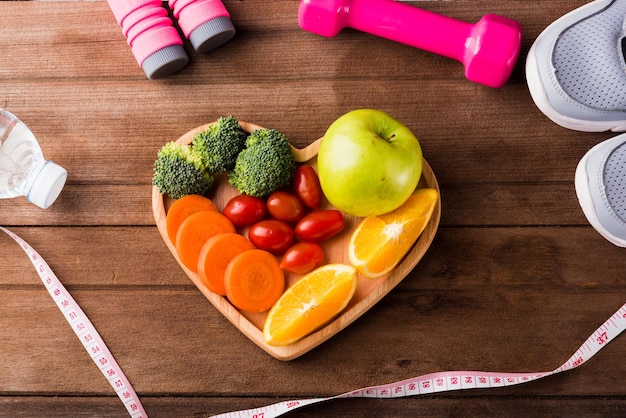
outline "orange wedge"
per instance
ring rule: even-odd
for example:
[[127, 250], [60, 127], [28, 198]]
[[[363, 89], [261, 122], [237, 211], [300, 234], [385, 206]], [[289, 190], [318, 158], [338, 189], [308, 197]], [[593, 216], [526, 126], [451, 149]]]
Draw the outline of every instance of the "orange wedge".
[[422, 188], [415, 191], [402, 206], [391, 212], [382, 215], [366, 217], [354, 231], [349, 242], [348, 253], [350, 263], [364, 276], [371, 279], [379, 278], [391, 272], [416, 242], [428, 223], [434, 211], [438, 198], [437, 190], [429, 188]]
[[269, 312], [265, 321], [263, 333], [266, 343], [273, 346], [284, 346], [295, 342], [309, 334], [328, 322], [346, 307], [356, 291], [358, 274], [353, 266], [342, 264], [327, 264], [307, 274], [286, 290]]

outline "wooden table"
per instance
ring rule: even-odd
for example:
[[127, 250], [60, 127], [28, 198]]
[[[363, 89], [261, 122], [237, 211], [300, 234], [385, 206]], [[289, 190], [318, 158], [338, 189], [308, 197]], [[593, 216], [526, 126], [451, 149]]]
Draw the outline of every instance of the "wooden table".
[[[467, 81], [458, 62], [349, 29], [330, 40], [299, 29], [297, 0], [224, 0], [238, 33], [227, 45], [203, 56], [188, 49], [191, 63], [176, 75], [157, 81], [146, 80], [105, 1], [13, 1], [0, 3], [0, 105], [21, 117], [37, 135], [45, 155], [69, 170], [68, 183], [56, 204], [44, 211], [20, 198], [0, 201], [0, 223], [28, 241], [46, 260], [90, 318], [130, 380], [150, 417], [199, 417], [270, 404], [282, 400], [326, 396], [445, 370], [528, 372], [553, 370], [567, 360], [596, 328], [624, 303], [625, 252], [603, 239], [585, 220], [576, 198], [573, 179], [577, 162], [591, 146], [616, 134], [575, 132], [559, 127], [539, 112], [529, 96], [524, 73], [525, 56], [537, 35], [552, 21], [587, 1], [469, 0], [412, 2], [416, 6], [473, 23], [490, 12], [517, 19], [524, 28], [522, 53], [509, 83], [497, 90]], [[443, 211], [440, 228], [429, 251], [413, 272], [369, 312], [327, 342], [293, 361], [278, 361], [261, 350], [223, 318], [182, 272], [159, 236], [151, 210], [151, 177], [157, 149], [191, 129], [227, 114], [284, 132], [295, 146], [304, 146], [322, 135], [333, 120], [349, 110], [365, 107], [385, 110], [407, 124], [418, 137], [441, 186]], [[126, 410], [84, 350], [50, 298], [20, 247], [3, 234], [0, 262], [0, 415], [34, 417], [127, 416]], [[360, 399], [338, 400], [299, 410], [292, 416], [622, 416], [626, 415], [625, 340], [618, 339], [579, 369], [520, 386], [454, 392], [391, 400]]]

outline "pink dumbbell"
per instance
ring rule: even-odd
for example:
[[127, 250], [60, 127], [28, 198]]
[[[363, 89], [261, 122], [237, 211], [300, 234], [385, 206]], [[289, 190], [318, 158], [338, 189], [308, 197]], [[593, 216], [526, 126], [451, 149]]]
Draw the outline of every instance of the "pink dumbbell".
[[301, 0], [298, 19], [301, 28], [319, 35], [329, 37], [336, 36], [343, 28], [348, 27], [455, 59], [464, 64], [466, 77], [472, 81], [496, 88], [503, 86], [509, 78], [520, 52], [521, 42], [521, 26], [518, 22], [498, 15], [488, 14], [475, 24], [470, 24], [405, 4], [390, 0]]

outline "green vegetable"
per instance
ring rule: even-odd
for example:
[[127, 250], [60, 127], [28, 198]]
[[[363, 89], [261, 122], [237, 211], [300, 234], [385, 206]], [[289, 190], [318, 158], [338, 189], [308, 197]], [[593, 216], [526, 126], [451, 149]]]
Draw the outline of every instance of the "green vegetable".
[[258, 197], [263, 197], [278, 189], [290, 184], [296, 167], [290, 144], [284, 135], [274, 129], [258, 129], [251, 133], [245, 143], [246, 148], [239, 153], [234, 169], [229, 174], [229, 181], [240, 193]]
[[217, 174], [226, 171], [232, 170], [235, 165], [236, 159], [239, 153], [245, 146], [245, 142], [248, 135], [233, 116], [221, 117], [206, 130], [195, 135], [193, 139], [192, 146], [202, 157], [204, 165], [210, 173]]
[[175, 199], [191, 194], [198, 194], [203, 195], [207, 193], [213, 185], [214, 179], [212, 175], [207, 171], [200, 154], [192, 148], [175, 142], [169, 142], [163, 146], [157, 154], [157, 159], [154, 165], [154, 175], [151, 183], [156, 186], [162, 194], [166, 194]]

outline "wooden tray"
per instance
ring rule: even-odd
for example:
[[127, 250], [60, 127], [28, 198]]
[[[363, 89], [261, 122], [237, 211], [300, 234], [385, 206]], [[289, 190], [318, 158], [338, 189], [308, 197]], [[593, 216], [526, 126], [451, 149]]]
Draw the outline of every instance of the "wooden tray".
[[[229, 321], [258, 346], [277, 359], [286, 361], [296, 358], [324, 342], [345, 328], [368, 310], [397, 285], [419, 262], [432, 242], [440, 221], [441, 211], [441, 201], [439, 197], [435, 210], [429, 223], [416, 243], [400, 264], [387, 276], [375, 280], [359, 277], [358, 287], [352, 300], [343, 312], [333, 320], [312, 334], [288, 346], [276, 347], [265, 344], [262, 333], [266, 313], [253, 313], [240, 311], [231, 305], [227, 299], [211, 291], [202, 283], [197, 274], [186, 268], [178, 258], [174, 244], [169, 240], [166, 230], [166, 213], [173, 200], [161, 194], [157, 188], [153, 186], [152, 195], [152, 208], [158, 230], [170, 251], [181, 267], [192, 281], [204, 295]], [[344, 231], [334, 238], [322, 243], [326, 256], [325, 262], [348, 263], [347, 248], [351, 232], [358, 224], [361, 218], [345, 215], [346, 227]], [[237, 192], [228, 182], [226, 176], [222, 175], [216, 179], [215, 185], [209, 195], [220, 211], [225, 205]], [[303, 149], [292, 148], [297, 162], [315, 165], [317, 152], [321, 138]], [[430, 187], [439, 191], [438, 183], [428, 163], [424, 160], [422, 177], [418, 187]], [[195, 134], [204, 130], [211, 124], [207, 124], [189, 131], [176, 141], [183, 144], [190, 144]], [[239, 122], [248, 133], [262, 127], [246, 122]], [[286, 273], [287, 286], [293, 284], [301, 275]], [[239, 232], [247, 236], [247, 230], [239, 228]], [[325, 202], [326, 208], [331, 207]]]

